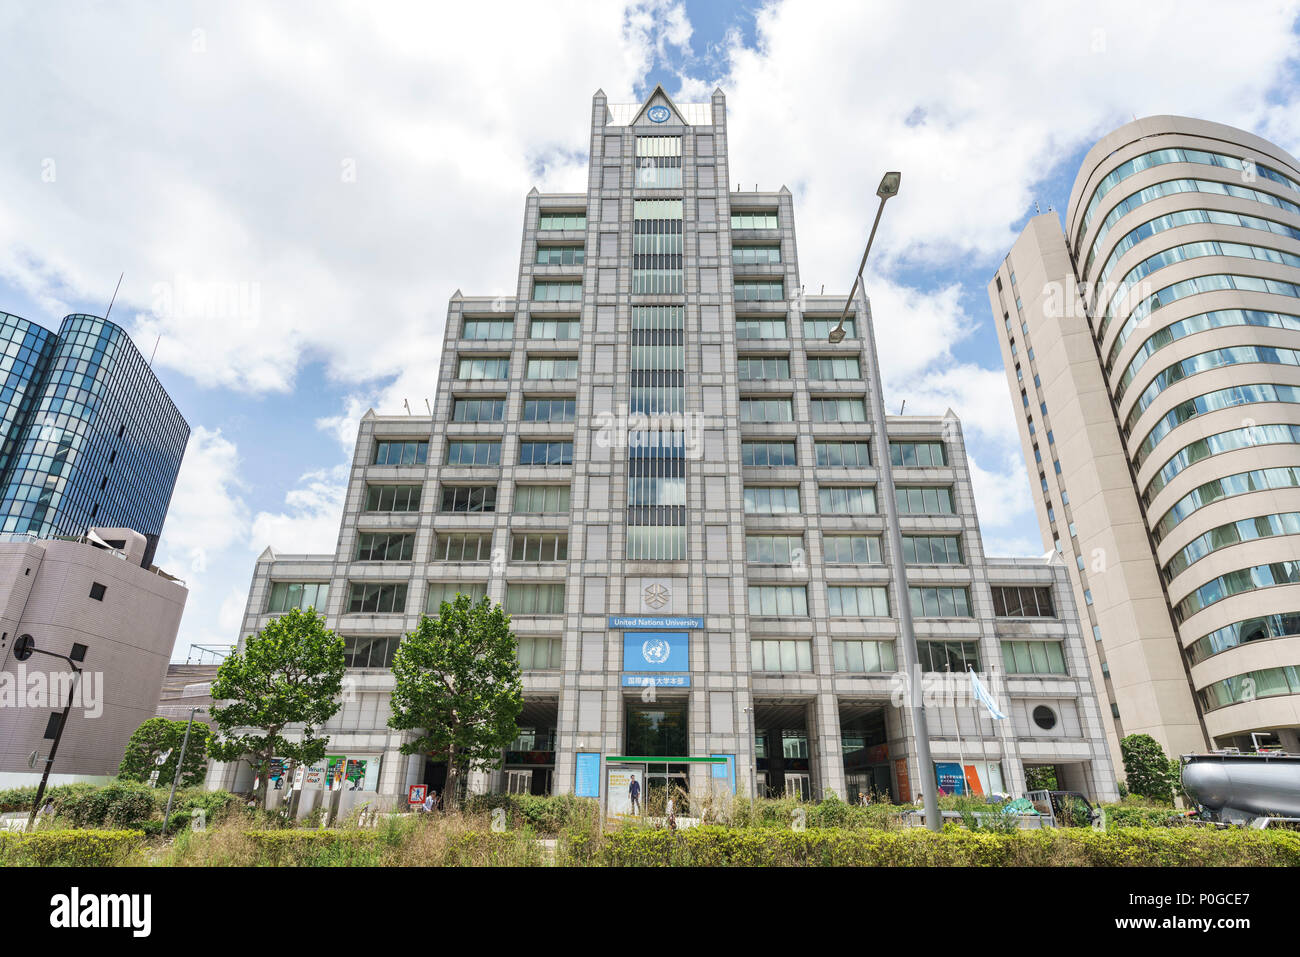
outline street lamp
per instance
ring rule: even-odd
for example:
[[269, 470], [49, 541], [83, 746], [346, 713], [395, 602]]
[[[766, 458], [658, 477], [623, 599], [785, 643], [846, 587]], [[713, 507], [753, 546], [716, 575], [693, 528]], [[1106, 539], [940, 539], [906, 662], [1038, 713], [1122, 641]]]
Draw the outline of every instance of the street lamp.
[[837, 327], [829, 333], [829, 342], [835, 345], [845, 338], [844, 323], [858, 287], [862, 284], [865, 265], [882, 215], [885, 202], [898, 193], [902, 173], [894, 171], [885, 173], [876, 192], [880, 201], [864, 253]]
[[[920, 668], [905, 569], [902, 554], [902, 539], [896, 507], [890, 509], [890, 503], [896, 503], [878, 353], [870, 307], [866, 300], [863, 273], [885, 203], [898, 192], [901, 176], [898, 171], [884, 174], [877, 192], [880, 202], [860, 265], [837, 328], [830, 331], [829, 340], [833, 345], [845, 339], [844, 322], [860, 287], [863, 291], [861, 312], [864, 328], [861, 334], [870, 352], [870, 367], [876, 371], [871, 376], [874, 404], [877, 412], [873, 414], [875, 448], [880, 473], [879, 488], [885, 505], [887, 531], [890, 543], [892, 584], [898, 605], [902, 649], [907, 688], [913, 692], [910, 710], [922, 779], [921, 783], [926, 825], [931, 831], [940, 831], [941, 823], [924, 700], [919, 684]], [[911, 689], [914, 676], [918, 687]]]
[[13, 657], [20, 662], [26, 661], [35, 653], [62, 659], [68, 663], [74, 674], [70, 684], [68, 701], [60, 716], [51, 747], [28, 821], [27, 828], [29, 832], [33, 829], [35, 818], [46, 790], [50, 773], [68, 718], [82, 670], [76, 662], [84, 659], [86, 646], [75, 642], [71, 653], [75, 658], [37, 648], [33, 636], [29, 634], [23, 634], [16, 639], [13, 648]]

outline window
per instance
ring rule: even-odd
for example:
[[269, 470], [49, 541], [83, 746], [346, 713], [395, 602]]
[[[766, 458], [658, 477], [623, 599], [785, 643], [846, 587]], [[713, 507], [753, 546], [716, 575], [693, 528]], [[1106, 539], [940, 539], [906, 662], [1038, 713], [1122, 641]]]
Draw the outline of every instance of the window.
[[497, 486], [443, 486], [440, 511], [468, 513], [477, 512], [495, 512], [497, 493]]
[[895, 489], [898, 512], [909, 514], [954, 514], [951, 488], [941, 487], [906, 487], [900, 486]]
[[813, 380], [834, 380], [861, 379], [861, 371], [858, 356], [841, 357], [808, 356], [808, 379]]
[[533, 300], [539, 302], [576, 302], [582, 299], [582, 281], [569, 281], [535, 280], [533, 287]]
[[682, 187], [682, 138], [678, 136], [637, 136], [635, 148], [635, 185], [640, 188], [674, 189]]
[[585, 248], [582, 244], [573, 245], [537, 246], [535, 264], [542, 265], [583, 265], [585, 261]]
[[529, 485], [515, 487], [514, 513], [567, 513], [570, 508], [570, 486]]
[[748, 279], [735, 281], [734, 297], [737, 302], [762, 301], [782, 301], [784, 297], [784, 287], [783, 280], [777, 279]]
[[522, 420], [526, 422], [573, 422], [576, 414], [576, 400], [572, 398], [545, 398], [543, 399], [525, 399], [524, 403]]
[[800, 512], [799, 499], [799, 490], [797, 486], [781, 487], [755, 486], [745, 486], [744, 491], [744, 513], [749, 514], [767, 515], [780, 514], [794, 514]]
[[383, 584], [379, 583], [361, 583], [353, 582], [351, 586], [348, 608], [348, 613], [404, 613], [408, 587], [406, 583]]
[[431, 560], [437, 562], [486, 562], [492, 559], [492, 533], [440, 533], [436, 536]]
[[750, 564], [790, 565], [803, 557], [803, 543], [801, 535], [745, 535], [746, 559]]
[[[805, 316], [803, 323], [803, 333], [805, 339], [826, 341], [831, 331], [839, 327], [839, 317], [829, 318], [817, 318]], [[843, 327], [847, 338], [856, 338], [855, 319], [851, 316], [847, 316], [844, 321]]]
[[993, 605], [995, 616], [1008, 618], [1037, 617], [1056, 618], [1051, 587], [1021, 586], [1007, 586], [993, 585], [992, 590]]
[[863, 673], [892, 672], [897, 671], [894, 643], [890, 641], [850, 641], [832, 641], [835, 666], [836, 672]]
[[462, 327], [461, 338], [467, 340], [507, 340], [513, 338], [513, 320], [507, 319], [488, 319], [464, 318]]
[[683, 290], [683, 201], [679, 199], [634, 200], [633, 224], [632, 294], [680, 294]]
[[806, 639], [796, 640], [786, 639], [780, 640], [765, 639], [751, 641], [751, 667], [753, 671], [782, 672], [812, 672], [811, 653], [811, 641]]
[[458, 594], [465, 594], [470, 600], [471, 604], [477, 604], [487, 595], [487, 584], [483, 582], [430, 582], [428, 588], [425, 613], [431, 615], [436, 616], [440, 614], [441, 605], [444, 601], [450, 604], [454, 602]]
[[1006, 671], [1011, 674], [1056, 674], [1063, 675], [1067, 673], [1061, 642], [1051, 641], [1019, 641], [1003, 640], [1001, 645]]
[[874, 488], [862, 486], [821, 486], [818, 491], [820, 513], [825, 514], [873, 514], [876, 510], [875, 493]]
[[1249, 642], [1300, 635], [1300, 612], [1290, 612], [1252, 618], [1232, 623], [1202, 637], [1187, 647], [1193, 665], [1211, 656]]
[[498, 466], [500, 462], [500, 453], [501, 443], [497, 441], [452, 441], [448, 443], [446, 464], [454, 466]]
[[963, 562], [959, 536], [926, 536], [908, 535], [902, 537], [904, 564], [930, 565], [943, 564], [959, 564]]
[[828, 614], [833, 617], [887, 617], [889, 613], [889, 604], [886, 586], [828, 586]]
[[785, 319], [770, 319], [764, 318], [738, 317], [736, 321], [736, 339], [783, 339], [787, 337], [787, 327]]
[[567, 560], [568, 535], [552, 533], [515, 534], [512, 539], [511, 562], [559, 562]]
[[740, 356], [737, 361], [737, 376], [740, 381], [782, 380], [788, 380], [790, 376], [789, 358], [785, 356]]
[[943, 442], [898, 442], [890, 441], [891, 464], [897, 467], [945, 467], [947, 463]]
[[391, 668], [394, 655], [402, 636], [344, 636], [344, 654], [345, 666], [349, 668], [371, 668], [382, 669]]
[[917, 617], [971, 617], [968, 588], [954, 587], [911, 586], [908, 591], [913, 615]]
[[393, 561], [410, 561], [413, 554], [414, 535], [385, 532], [376, 533], [364, 532], [358, 535], [357, 548], [354, 557], [356, 561], [374, 562]]
[[684, 525], [651, 526], [647, 525], [629, 525], [627, 529], [627, 540], [626, 551], [628, 560], [654, 561], [682, 560], [686, 558], [686, 530]]
[[734, 246], [732, 250], [733, 266], [777, 264], [781, 263], [781, 251], [779, 243], [768, 245], [746, 245]]
[[815, 443], [816, 463], [819, 467], [848, 468], [863, 468], [871, 466], [869, 443], [864, 441], [829, 441]]
[[103, 602], [106, 592], [106, 587], [103, 583], [94, 582], [91, 586], [89, 594], [90, 599]]
[[1032, 716], [1035, 723], [1038, 727], [1044, 730], [1051, 730], [1057, 725], [1057, 718], [1055, 713], [1050, 707], [1043, 705], [1039, 705], [1033, 709]]
[[565, 585], [561, 583], [532, 584], [518, 583], [506, 583], [505, 610], [510, 615], [533, 615], [562, 614], [564, 610]]
[[427, 463], [428, 441], [382, 441], [377, 443], [374, 464], [395, 466], [422, 465]]
[[586, 216], [584, 212], [572, 212], [542, 211], [539, 216], [539, 230], [546, 231], [568, 230], [573, 231], [586, 229]]
[[978, 643], [974, 641], [918, 641], [919, 658], [922, 670], [926, 672], [966, 672], [968, 668], [977, 672], [981, 670]]
[[421, 497], [421, 487], [417, 485], [367, 485], [365, 512], [406, 512], [419, 510]]
[[794, 466], [796, 462], [795, 445], [794, 441], [768, 442], [743, 441], [741, 445], [742, 457], [742, 465], [750, 467], [773, 467]]
[[577, 357], [569, 357], [537, 358], [528, 358], [526, 368], [526, 378], [533, 379], [573, 379], [577, 377], [578, 369], [578, 361]]
[[631, 371], [629, 382], [629, 412], [635, 415], [676, 414], [683, 412], [685, 403], [685, 353], [684, 336], [685, 312], [682, 306], [632, 306], [630, 347]]
[[1212, 580], [1198, 588], [1178, 603], [1175, 607], [1175, 615], [1181, 622], [1223, 599], [1255, 590], [1280, 585], [1300, 583], [1300, 561], [1282, 561], [1233, 571]]
[[732, 230], [743, 229], [778, 229], [778, 215], [776, 210], [749, 210], [745, 211], [731, 211], [731, 226]]
[[506, 400], [502, 397], [492, 397], [490, 398], [457, 398], [453, 400], [452, 421], [463, 422], [503, 422]]
[[543, 670], [559, 670], [562, 666], [562, 638], [546, 636], [523, 636], [518, 638], [517, 653], [520, 669], [524, 671]]
[[826, 564], [878, 564], [882, 562], [880, 540], [879, 536], [857, 535], [823, 535], [823, 541]]
[[749, 615], [759, 617], [804, 617], [808, 616], [806, 586], [750, 585], [748, 589], [748, 599]]
[[457, 378], [463, 380], [509, 380], [509, 358], [504, 356], [498, 357], [461, 357], [458, 364]]
[[531, 319], [529, 327], [529, 338], [537, 340], [566, 341], [578, 339], [580, 335], [580, 320], [575, 318], [560, 318], [556, 319]]
[[814, 422], [866, 422], [865, 405], [863, 398], [854, 397], [852, 398], [814, 398], [810, 400], [811, 417]]
[[324, 583], [272, 582], [267, 611], [271, 613], [283, 613], [295, 608], [305, 610], [309, 608], [324, 610], [328, 594], [329, 585]]
[[572, 464], [573, 443], [569, 441], [558, 441], [554, 442], [540, 441], [525, 441], [520, 443], [519, 450], [519, 465], [551, 466]]
[[740, 419], [742, 423], [766, 423], [789, 422], [793, 421], [793, 409], [792, 398], [773, 398], [769, 399], [749, 398], [741, 398], [740, 403]]

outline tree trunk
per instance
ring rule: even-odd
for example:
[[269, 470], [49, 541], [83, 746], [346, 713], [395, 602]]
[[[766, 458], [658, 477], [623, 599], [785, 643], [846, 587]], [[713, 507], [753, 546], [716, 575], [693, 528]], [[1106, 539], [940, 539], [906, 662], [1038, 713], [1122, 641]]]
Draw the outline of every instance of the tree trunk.
[[451, 745], [448, 750], [447, 771], [447, 776], [444, 788], [443, 803], [444, 810], [454, 810], [458, 804], [458, 779], [459, 775], [456, 766], [456, 756], [457, 752], [455, 746]]

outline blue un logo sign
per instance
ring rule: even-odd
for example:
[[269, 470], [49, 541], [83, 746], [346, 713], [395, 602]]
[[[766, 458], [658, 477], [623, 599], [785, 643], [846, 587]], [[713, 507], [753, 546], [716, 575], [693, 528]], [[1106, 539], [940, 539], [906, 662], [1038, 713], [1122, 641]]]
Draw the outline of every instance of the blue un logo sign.
[[666, 640], [659, 638], [652, 638], [645, 641], [642, 646], [642, 655], [647, 664], [656, 665], [663, 664], [668, 660], [670, 653], [670, 645]]
[[669, 109], [665, 106], [661, 105], [652, 106], [647, 112], [647, 116], [653, 123], [661, 123], [665, 122], [669, 119], [671, 114]]

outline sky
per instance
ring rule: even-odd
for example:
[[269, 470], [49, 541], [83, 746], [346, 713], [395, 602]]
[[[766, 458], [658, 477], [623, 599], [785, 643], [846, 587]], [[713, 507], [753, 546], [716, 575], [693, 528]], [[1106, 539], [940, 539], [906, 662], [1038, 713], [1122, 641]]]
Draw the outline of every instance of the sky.
[[802, 278], [808, 291], [847, 292], [873, 214], [879, 174], [901, 169], [903, 187], [886, 212], [868, 270], [888, 407], [926, 415], [954, 409], [964, 424], [985, 548], [994, 555], [1043, 553], [985, 286], [1034, 209], [1064, 209], [1082, 156], [1102, 134], [1138, 116], [1175, 112], [1239, 126], [1300, 154], [1300, 6], [1294, 2], [967, 3], [659, 0], [470, 4], [371, 2], [18, 3], [0, 5], [0, 82], [7, 91], [0, 134], [0, 309], [56, 328], [65, 313], [103, 314], [122, 275], [111, 318], [130, 331], [193, 429], [156, 560], [191, 589], [173, 659], [185, 660], [191, 645], [236, 641], [256, 556], [269, 546], [281, 552], [332, 552], [358, 419], [367, 408], [392, 415], [434, 396], [447, 301], [453, 292], [514, 295], [525, 193], [585, 189], [591, 95], [602, 88], [613, 102], [641, 102], [659, 82], [677, 102], [704, 102], [716, 86], [727, 93], [731, 174], [742, 187], [793, 191]]

